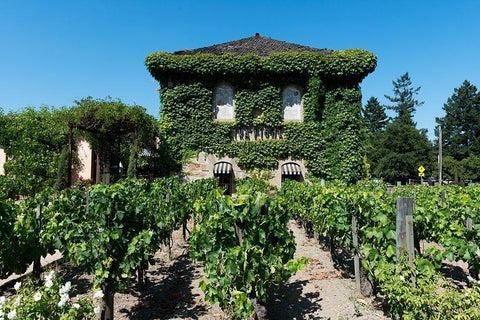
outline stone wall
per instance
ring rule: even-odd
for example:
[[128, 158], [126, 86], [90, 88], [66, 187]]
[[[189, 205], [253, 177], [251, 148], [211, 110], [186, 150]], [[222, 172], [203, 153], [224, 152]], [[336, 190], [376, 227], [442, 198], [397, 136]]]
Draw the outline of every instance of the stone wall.
[[93, 152], [88, 142], [82, 137], [81, 137], [76, 140], [78, 160], [79, 158], [79, 166], [75, 169], [73, 174], [72, 181], [76, 181], [78, 177], [82, 177], [84, 179], [93, 179], [93, 173], [92, 169], [93, 159]]

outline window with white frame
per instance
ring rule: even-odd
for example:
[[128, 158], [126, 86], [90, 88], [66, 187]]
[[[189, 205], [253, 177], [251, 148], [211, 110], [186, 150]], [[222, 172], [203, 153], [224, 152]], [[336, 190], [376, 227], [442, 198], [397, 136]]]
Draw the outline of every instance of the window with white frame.
[[214, 119], [224, 121], [234, 121], [234, 100], [233, 102], [234, 91], [231, 86], [226, 84], [222, 84], [215, 89], [214, 106]]
[[284, 88], [282, 92], [282, 96], [283, 116], [284, 121], [303, 121], [303, 113], [301, 99], [301, 91], [297, 86], [291, 85]]

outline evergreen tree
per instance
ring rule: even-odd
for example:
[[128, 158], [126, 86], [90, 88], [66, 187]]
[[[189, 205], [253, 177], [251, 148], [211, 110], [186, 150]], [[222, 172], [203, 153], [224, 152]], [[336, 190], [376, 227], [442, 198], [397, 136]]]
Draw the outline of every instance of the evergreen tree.
[[370, 168], [369, 170], [372, 177], [379, 178], [381, 177], [381, 173], [379, 170], [378, 163], [384, 153], [382, 144], [384, 131], [388, 121], [388, 118], [385, 112], [385, 107], [380, 104], [377, 98], [371, 97], [367, 102], [363, 110], [363, 113], [368, 137], [366, 149], [367, 161]]
[[418, 177], [417, 172], [418, 167], [422, 165], [426, 168], [426, 176], [432, 175], [434, 166], [433, 148], [427, 137], [425, 129], [418, 130], [412, 118], [417, 107], [423, 104], [413, 97], [418, 94], [420, 87], [414, 88], [407, 72], [394, 82], [393, 96], [384, 96], [395, 104], [387, 108], [394, 110], [397, 114], [393, 121], [387, 125], [384, 132], [375, 135], [376, 141], [371, 142], [376, 151], [372, 153], [372, 175], [376, 175], [392, 182], [400, 180], [405, 182], [409, 178], [414, 178]]
[[380, 131], [378, 132], [373, 132], [369, 134], [367, 142], [366, 152], [367, 162], [369, 166], [369, 171], [370, 175], [374, 178], [383, 178], [382, 169], [379, 164], [382, 158], [385, 156], [386, 152], [384, 145], [385, 135], [385, 131]]
[[461, 162], [465, 170], [465, 178], [479, 182], [480, 180], [480, 156], [472, 155], [467, 158], [463, 159]]
[[418, 93], [421, 87], [416, 88], [412, 86], [412, 82], [409, 76], [408, 71], [395, 81], [392, 81], [394, 87], [393, 91], [394, 95], [392, 96], [385, 95], [385, 97], [393, 103], [395, 103], [391, 106], [386, 106], [397, 113], [396, 119], [400, 119], [402, 121], [414, 124], [412, 119], [417, 107], [422, 105], [425, 103], [423, 101], [419, 101], [414, 98]]
[[364, 117], [367, 131], [369, 133], [384, 131], [388, 121], [388, 118], [385, 112], [385, 107], [380, 104], [377, 98], [371, 97], [367, 102], [363, 110]]
[[453, 94], [444, 105], [445, 117], [435, 119], [442, 128], [443, 144], [443, 148], [445, 155], [451, 155], [455, 160], [460, 161], [472, 155], [480, 156], [480, 94], [475, 86], [468, 81], [466, 79], [459, 88], [455, 88]]
[[427, 177], [433, 174], [434, 164], [433, 148], [427, 137], [425, 129], [419, 130], [414, 126], [399, 119], [396, 119], [386, 127], [386, 129], [378, 143], [380, 149], [380, 153], [377, 165], [375, 169], [377, 174], [386, 180], [392, 182], [399, 180], [405, 182], [409, 178], [414, 178], [418, 177], [418, 173], [417, 169], [421, 165], [425, 167]]

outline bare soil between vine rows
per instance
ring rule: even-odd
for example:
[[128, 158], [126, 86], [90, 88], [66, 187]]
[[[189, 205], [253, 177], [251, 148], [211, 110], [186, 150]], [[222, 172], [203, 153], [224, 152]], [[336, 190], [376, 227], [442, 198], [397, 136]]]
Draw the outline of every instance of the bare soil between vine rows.
[[[352, 274], [335, 269], [329, 252], [313, 239], [308, 237], [295, 221], [291, 221], [289, 225], [295, 236], [297, 244], [296, 258], [306, 256], [309, 260], [308, 266], [296, 274], [272, 296], [267, 306], [268, 318], [273, 320], [316, 319], [387, 319], [382, 310], [375, 309], [381, 304], [375, 300], [361, 297], [356, 292]], [[155, 256], [155, 264], [149, 266], [147, 273], [147, 285], [145, 290], [139, 291], [134, 283], [126, 292], [115, 294], [115, 319], [197, 319], [201, 320], [214, 319], [230, 319], [216, 304], [212, 305], [204, 300], [204, 294], [198, 286], [200, 278], [204, 275], [201, 264], [192, 262], [189, 255], [188, 242], [184, 241], [181, 231], [176, 231], [173, 236], [172, 259], [168, 258], [166, 247], [160, 249]], [[75, 288], [74, 294], [87, 294], [92, 288], [91, 277], [83, 273], [81, 269], [62, 264], [57, 260], [58, 266], [65, 281], [71, 281]], [[11, 280], [7, 287], [17, 280]], [[0, 292], [6, 288], [0, 288]]]

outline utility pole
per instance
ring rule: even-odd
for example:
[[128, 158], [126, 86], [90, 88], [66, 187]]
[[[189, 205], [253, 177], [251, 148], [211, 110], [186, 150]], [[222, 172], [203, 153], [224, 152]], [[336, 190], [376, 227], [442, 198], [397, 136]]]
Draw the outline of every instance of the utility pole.
[[442, 185], [442, 129], [440, 125], [439, 127], [439, 143], [438, 141], [439, 147], [438, 163], [439, 169], [439, 184]]

